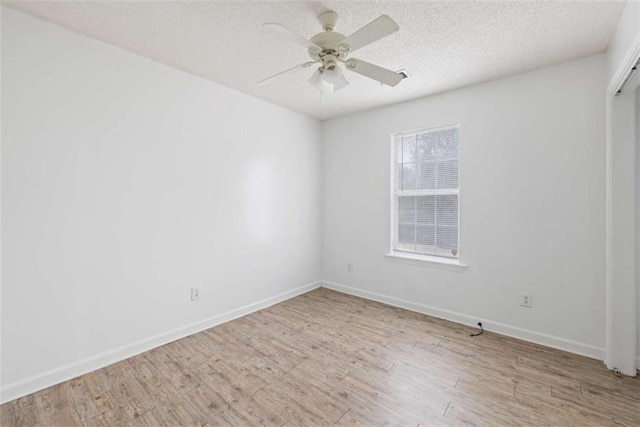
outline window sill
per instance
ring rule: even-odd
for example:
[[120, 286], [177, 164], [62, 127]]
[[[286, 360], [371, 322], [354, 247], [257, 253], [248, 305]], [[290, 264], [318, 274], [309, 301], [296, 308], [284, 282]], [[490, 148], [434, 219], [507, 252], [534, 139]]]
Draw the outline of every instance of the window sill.
[[398, 262], [437, 268], [456, 271], [462, 271], [469, 267], [465, 264], [463, 264], [457, 259], [452, 259], [440, 257], [405, 253], [401, 252], [389, 252], [384, 254], [385, 258], [389, 261]]

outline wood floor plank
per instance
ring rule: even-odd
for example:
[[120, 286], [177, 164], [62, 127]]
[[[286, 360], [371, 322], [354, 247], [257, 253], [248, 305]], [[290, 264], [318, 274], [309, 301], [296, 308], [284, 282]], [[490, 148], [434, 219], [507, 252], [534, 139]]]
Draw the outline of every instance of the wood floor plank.
[[118, 363], [102, 369], [95, 372], [96, 377], [109, 399], [113, 407], [105, 417], [116, 417], [122, 422], [139, 416], [153, 408], [155, 404], [151, 398], [145, 391], [143, 387], [132, 377], [126, 364]]
[[38, 417], [40, 425], [65, 426], [82, 425], [80, 416], [73, 404], [74, 400], [72, 396], [70, 382], [65, 382], [49, 388], [35, 394], [36, 403], [40, 416]]
[[228, 403], [254, 393], [265, 387], [268, 383], [255, 375], [247, 372], [241, 372], [235, 369], [228, 363], [220, 359], [204, 363], [191, 369], [202, 383], [206, 385], [217, 393]]
[[178, 399], [158, 405], [150, 411], [156, 420], [158, 420], [161, 425], [172, 426], [203, 426], [207, 425], [207, 421], [203, 415], [188, 401], [184, 399]]
[[25, 426], [41, 424], [41, 414], [36, 404], [35, 394], [31, 394], [4, 405], [0, 406], [0, 425], [4, 426], [9, 425], [23, 425]]
[[616, 377], [598, 361], [489, 332], [470, 338], [473, 328], [325, 289], [318, 289], [258, 312], [193, 335], [0, 406], [1, 426], [206, 426], [376, 426], [381, 425], [418, 426], [506, 425], [513, 426], [640, 426], [640, 378]]
[[544, 416], [528, 411], [524, 410], [520, 407], [516, 407], [512, 402], [497, 402], [491, 405], [484, 399], [472, 400], [468, 400], [453, 401], [447, 410], [445, 417], [446, 421], [455, 425], [490, 426], [546, 426], [550, 423]]
[[121, 425], [125, 427], [156, 427], [164, 425], [153, 415], [151, 411], [149, 411], [139, 416], [120, 424], [115, 425]]
[[287, 373], [288, 375], [300, 378], [311, 378], [315, 381], [319, 381], [328, 386], [333, 386], [343, 379], [354, 367], [341, 360], [315, 359], [309, 359], [298, 365]]
[[194, 346], [191, 338], [191, 336], [184, 339], [172, 342], [164, 346], [165, 351], [178, 363], [182, 366], [188, 368], [203, 363], [211, 357], [204, 352], [199, 351], [197, 346]]
[[267, 383], [273, 382], [287, 372], [284, 368], [280, 367], [275, 361], [263, 356], [254, 356], [238, 364], [237, 361], [233, 361], [239, 365], [237, 369], [241, 372], [246, 372], [254, 375]]
[[232, 402], [233, 408], [244, 416], [250, 425], [269, 426], [281, 426], [286, 424], [288, 420], [282, 416], [279, 412], [273, 409], [269, 406], [265, 405], [258, 401], [252, 396], [247, 396]]
[[138, 384], [153, 403], [153, 408], [173, 402], [178, 400], [180, 395], [178, 391], [174, 389], [172, 385], [162, 376], [150, 362], [141, 364], [127, 371]]
[[237, 411], [218, 394], [205, 385], [203, 385], [185, 395], [194, 407], [210, 426], [219, 426], [244, 425], [248, 424], [248, 419]]
[[301, 426], [328, 426], [334, 423], [312, 409], [310, 409], [305, 405], [300, 403], [298, 399], [292, 398], [286, 392], [284, 387], [279, 387], [275, 386], [270, 389], [268, 387], [257, 392], [253, 397], [255, 401], [264, 406], [269, 408], [288, 420], [286, 425]]
[[173, 386], [175, 390], [182, 394], [186, 393], [198, 387], [201, 383], [186, 366], [181, 365], [171, 357], [170, 353], [165, 349], [166, 345], [144, 353], [147, 358], [161, 375]]
[[301, 363], [303, 357], [300, 357], [281, 347], [272, 345], [271, 341], [259, 337], [255, 337], [250, 341], [253, 348], [257, 351], [258, 355], [266, 358], [272, 361], [278, 365], [278, 367], [286, 372]]
[[97, 379], [97, 374], [94, 372], [70, 380], [71, 392], [74, 406], [83, 421], [105, 412], [113, 407]]
[[[402, 407], [402, 413], [408, 416], [412, 416], [416, 424], [422, 419], [426, 419], [429, 414], [443, 414], [450, 400], [448, 393], [432, 389], [430, 385], [418, 382], [412, 382], [391, 372], [386, 373], [380, 372], [370, 372], [362, 370], [354, 370], [341, 381], [351, 391], [355, 390], [360, 395], [364, 396], [379, 406], [392, 410]], [[380, 387], [380, 384], [385, 384], [385, 387]]]
[[84, 422], [84, 426], [88, 426], [97, 427], [122, 424], [141, 416], [145, 412], [140, 413], [135, 409], [133, 407], [124, 405], [122, 406], [114, 407], [89, 419]]
[[290, 376], [286, 376], [266, 387], [265, 390], [269, 392], [276, 389], [287, 395], [289, 399], [294, 400], [312, 412], [330, 421], [335, 422], [341, 418], [348, 409], [343, 402], [333, 399], [329, 392], [326, 388], [321, 386], [321, 383], [311, 378], [307, 378], [308, 381], [298, 377]]
[[384, 426], [388, 425], [397, 426], [414, 426], [418, 424], [417, 417], [412, 417], [401, 411], [395, 411], [381, 405], [366, 397], [354, 390], [346, 387], [339, 387], [335, 392], [336, 397], [343, 401], [349, 406], [349, 410], [337, 421], [336, 425], [341, 426]]

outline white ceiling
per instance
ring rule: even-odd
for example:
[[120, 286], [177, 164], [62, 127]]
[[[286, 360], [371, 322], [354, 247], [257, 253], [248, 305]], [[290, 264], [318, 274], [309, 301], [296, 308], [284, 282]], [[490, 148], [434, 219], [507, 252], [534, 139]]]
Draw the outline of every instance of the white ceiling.
[[[321, 120], [347, 113], [415, 98], [605, 51], [625, 2], [619, 1], [414, 1], [318, 2], [296, 1], [161, 1], [85, 1], [8, 2], [4, 4], [138, 54]], [[310, 59], [304, 48], [284, 40], [260, 24], [267, 22], [279, 22], [308, 38], [322, 29], [315, 16], [327, 9], [334, 9], [339, 15], [336, 31], [348, 35], [382, 14], [390, 15], [400, 25], [400, 31], [356, 52], [353, 56], [395, 70], [406, 69], [411, 76], [393, 89], [353, 73], [346, 74], [350, 84], [328, 100], [321, 104], [317, 91], [305, 80], [313, 71], [308, 69], [266, 87], [259, 87], [255, 82]]]

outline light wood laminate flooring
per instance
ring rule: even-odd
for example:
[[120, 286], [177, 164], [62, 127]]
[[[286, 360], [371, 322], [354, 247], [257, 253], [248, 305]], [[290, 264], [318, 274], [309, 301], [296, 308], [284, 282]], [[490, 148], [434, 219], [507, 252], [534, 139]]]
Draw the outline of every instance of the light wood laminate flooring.
[[472, 328], [329, 290], [318, 289], [266, 309], [185, 338], [0, 406], [1, 426], [88, 426], [119, 425], [134, 426], [181, 425], [191, 426], [246, 425], [298, 426], [343, 425], [373, 426], [378, 425], [424, 426], [435, 425], [640, 426], [640, 378], [618, 377], [606, 369], [602, 362], [487, 332], [479, 337], [470, 337]]

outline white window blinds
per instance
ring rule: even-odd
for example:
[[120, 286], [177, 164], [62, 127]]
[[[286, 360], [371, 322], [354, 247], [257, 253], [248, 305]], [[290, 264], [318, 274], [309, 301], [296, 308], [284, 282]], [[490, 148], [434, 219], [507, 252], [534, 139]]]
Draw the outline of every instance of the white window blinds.
[[459, 252], [458, 240], [459, 196], [459, 128], [455, 126], [393, 135], [395, 157], [394, 212], [393, 232], [393, 250], [456, 258]]

